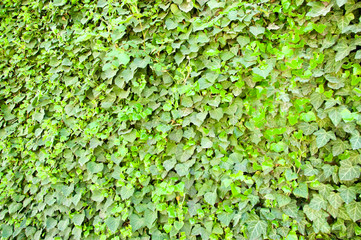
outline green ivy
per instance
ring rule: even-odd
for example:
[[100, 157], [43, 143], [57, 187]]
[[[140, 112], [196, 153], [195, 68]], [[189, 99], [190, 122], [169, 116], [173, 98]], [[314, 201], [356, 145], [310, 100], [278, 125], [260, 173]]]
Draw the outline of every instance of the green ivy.
[[243, 1], [221, 0], [32, 0], [3, 0], [0, 6], [0, 229], [2, 239], [126, 239], [153, 240], [176, 239], [188, 240], [245, 239], [361, 239], [361, 181], [361, 135], [361, 3], [356, 0], [257, 0]]

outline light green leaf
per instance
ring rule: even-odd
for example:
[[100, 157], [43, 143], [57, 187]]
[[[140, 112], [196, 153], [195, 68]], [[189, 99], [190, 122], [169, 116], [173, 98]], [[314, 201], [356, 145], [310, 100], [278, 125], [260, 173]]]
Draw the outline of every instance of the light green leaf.
[[57, 220], [56, 220], [53, 218], [50, 217], [46, 219], [46, 228], [49, 230], [53, 229], [57, 224]]
[[98, 0], [97, 5], [97, 7], [102, 8], [103, 8], [108, 4], [107, 1], [108, 0]]
[[5, 238], [10, 238], [8, 237], [12, 236], [13, 232], [13, 227], [10, 225], [4, 224], [2, 227], [2, 237]]
[[285, 206], [291, 202], [291, 198], [289, 196], [282, 194], [276, 194], [276, 199], [277, 203], [280, 208]]
[[164, 161], [163, 164], [163, 165], [167, 172], [168, 171], [169, 171], [174, 168], [174, 167], [177, 162], [178, 161], [174, 158], [172, 158], [172, 159]]
[[327, 202], [322, 196], [318, 194], [314, 194], [310, 202], [309, 207], [317, 211], [318, 211], [322, 209], [326, 210], [327, 206]]
[[353, 150], [356, 150], [361, 148], [361, 138], [359, 134], [354, 134], [350, 139], [351, 146]]
[[32, 116], [32, 118], [40, 123], [43, 119], [45, 115], [45, 113], [43, 109], [38, 110], [40, 111], [35, 112]]
[[207, 4], [210, 8], [211, 9], [220, 8], [224, 7], [225, 3], [224, 2], [220, 2], [216, 0], [209, 0], [207, 3]]
[[250, 28], [250, 32], [256, 37], [259, 35], [264, 33], [265, 32], [265, 28], [261, 26], [251, 26]]
[[299, 129], [303, 131], [303, 134], [307, 136], [310, 135], [315, 132], [318, 128], [318, 127], [317, 123], [312, 123], [310, 124], [305, 122], [301, 122], [298, 126], [299, 126]]
[[314, 112], [310, 111], [306, 113], [302, 113], [300, 116], [300, 119], [306, 122], [316, 121], [316, 116]]
[[306, 198], [307, 200], [308, 196], [308, 188], [306, 183], [301, 182], [298, 187], [297, 187], [293, 190], [293, 194], [298, 197]]
[[354, 179], [359, 178], [360, 174], [360, 167], [357, 165], [353, 165], [351, 161], [347, 160], [343, 160], [339, 169], [339, 176], [340, 180], [346, 181], [350, 181]]
[[72, 66], [73, 64], [71, 60], [67, 58], [64, 58], [62, 62], [62, 65], [67, 66]]
[[91, 149], [95, 149], [96, 147], [101, 146], [103, 142], [96, 138], [92, 138], [89, 143], [89, 145]]
[[104, 167], [103, 163], [96, 163], [92, 161], [93, 162], [89, 162], [85, 165], [87, 165], [87, 168], [90, 173], [94, 174], [98, 173], [102, 171]]
[[325, 16], [330, 10], [332, 6], [332, 4], [324, 5], [323, 2], [315, 1], [312, 2], [310, 2], [306, 5], [311, 6], [311, 7], [310, 11], [305, 15], [311, 17]]
[[93, 191], [92, 194], [91, 199], [96, 202], [102, 202], [104, 199], [103, 192], [101, 190], [97, 189]]
[[212, 192], [208, 192], [204, 195], [204, 199], [208, 204], [213, 205], [216, 203], [217, 195], [216, 191]]
[[175, 168], [176, 171], [179, 176], [184, 176], [188, 174], [189, 172], [189, 168], [186, 164], [182, 163], [178, 163]]
[[336, 136], [335, 136], [334, 132], [330, 131], [327, 132], [323, 129], [321, 129], [316, 132], [313, 134], [317, 136], [316, 139], [317, 147], [320, 148], [326, 145], [331, 139], [336, 140]]
[[249, 42], [250, 44], [250, 38], [248, 36], [244, 36], [240, 35], [242, 36], [237, 37], [237, 39], [236, 39], [239, 44], [240, 44], [241, 48], [242, 48], [248, 44]]
[[298, 239], [297, 235], [295, 231], [291, 231], [287, 236], [285, 239], [286, 240], [298, 240]]
[[341, 113], [340, 115], [340, 110], [337, 108], [332, 108], [328, 113], [328, 115], [334, 125], [336, 126], [341, 122], [342, 118]]
[[192, 1], [183, 1], [182, 4], [179, 5], [179, 9], [187, 13], [188, 12], [192, 10], [193, 9], [193, 5]]
[[351, 113], [347, 108], [344, 108], [340, 113], [340, 114], [342, 118], [345, 122], [351, 122], [356, 118], [358, 117], [354, 115], [356, 114]]
[[201, 144], [202, 148], [211, 148], [213, 146], [213, 142], [208, 138], [207, 137], [203, 137], [201, 140]]
[[353, 201], [345, 206], [348, 214], [351, 219], [355, 222], [361, 219], [361, 203]]
[[257, 215], [253, 214], [247, 221], [247, 230], [249, 233], [249, 238], [252, 239], [257, 239], [261, 237], [263, 235], [261, 234], [266, 235], [267, 231], [267, 222], [259, 219], [259, 218]]
[[53, 5], [58, 7], [61, 6], [65, 5], [67, 2], [67, 0], [54, 0], [53, 3]]
[[324, 95], [321, 94], [317, 92], [313, 92], [315, 93], [312, 93], [310, 97], [310, 101], [313, 106], [316, 110], [323, 104], [325, 98]]
[[120, 193], [122, 200], [125, 200], [131, 197], [133, 194], [135, 190], [132, 186], [128, 185], [129, 186], [122, 186]]
[[354, 15], [351, 13], [349, 13], [344, 16], [342, 16], [338, 22], [338, 27], [342, 30], [346, 28], [354, 18]]
[[340, 7], [341, 7], [345, 4], [346, 4], [348, 0], [336, 0], [337, 5]]
[[343, 153], [345, 150], [350, 148], [350, 145], [346, 142], [339, 139], [336, 139], [338, 140], [332, 142], [333, 146], [332, 147], [332, 154], [335, 156], [337, 156]]
[[78, 226], [79, 226], [83, 223], [85, 215], [84, 213], [78, 213], [80, 214], [75, 214], [72, 219], [73, 223]]
[[331, 192], [328, 196], [327, 199], [332, 206], [333, 207], [337, 209], [342, 206], [343, 202], [344, 202], [340, 194], [338, 193]]
[[346, 204], [348, 204], [354, 200], [356, 199], [356, 191], [354, 187], [347, 187], [343, 185], [337, 190], [340, 192], [340, 195], [343, 200]]
[[345, 40], [341, 40], [343, 41], [339, 41], [339, 42], [334, 48], [337, 52], [335, 58], [335, 62], [340, 61], [342, 60], [349, 55], [350, 51], [354, 49], [353, 48], [349, 46]]
[[280, 152], [284, 151], [284, 150], [286, 146], [287, 145], [283, 142], [279, 142], [277, 143], [272, 143], [271, 146], [271, 150], [276, 152]]
[[145, 225], [150, 229], [152, 228], [153, 224], [157, 218], [158, 217], [157, 215], [157, 211], [153, 211], [148, 209], [145, 212], [144, 217], [145, 221]]
[[217, 108], [215, 109], [210, 111], [209, 113], [211, 118], [212, 118], [218, 121], [223, 117], [223, 109], [221, 108]]
[[273, 69], [273, 67], [270, 63], [269, 65], [264, 65], [259, 67], [255, 67], [252, 69], [254, 73], [260, 76], [265, 79], [267, 78], [267, 77]]
[[229, 213], [225, 212], [221, 212], [223, 213], [217, 214], [217, 218], [221, 223], [224, 226], [229, 226], [230, 223], [233, 219], [235, 215], [235, 212]]
[[176, 221], [174, 223], [174, 228], [179, 231], [184, 225], [184, 222]]
[[61, 231], [63, 231], [68, 227], [69, 223], [69, 219], [67, 217], [67, 219], [59, 221], [58, 225], [58, 229]]
[[361, 59], [361, 50], [358, 50], [355, 55], [355, 59]]
[[117, 57], [120, 63], [120, 64], [127, 65], [130, 61], [130, 57], [126, 52], [122, 52], [118, 54]]
[[63, 79], [65, 83], [65, 86], [70, 86], [75, 85], [78, 81], [78, 77], [71, 77], [65, 76]]
[[120, 217], [114, 218], [116, 217], [108, 217], [105, 221], [105, 223], [109, 230], [113, 233], [114, 233], [118, 230], [120, 223], [120, 219], [121, 221]]
[[132, 226], [132, 232], [134, 232], [144, 227], [146, 223], [145, 224], [145, 220], [144, 218], [140, 218], [138, 215], [134, 214], [133, 214], [129, 217], [131, 228]]

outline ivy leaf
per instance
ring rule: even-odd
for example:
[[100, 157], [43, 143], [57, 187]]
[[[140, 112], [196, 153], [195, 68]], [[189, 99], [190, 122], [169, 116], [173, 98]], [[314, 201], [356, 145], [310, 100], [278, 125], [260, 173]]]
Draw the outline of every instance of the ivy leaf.
[[355, 222], [361, 219], [361, 203], [353, 201], [352, 203], [346, 204], [346, 209], [348, 214], [351, 219]]
[[339, 176], [340, 180], [346, 181], [350, 181], [354, 179], [359, 178], [360, 174], [360, 167], [357, 165], [353, 165], [351, 161], [347, 160], [343, 160], [339, 169]]
[[132, 226], [132, 232], [134, 232], [144, 227], [146, 223], [145, 224], [145, 220], [144, 218], [140, 218], [138, 215], [134, 214], [133, 214], [129, 217], [131, 228]]
[[276, 152], [280, 152], [284, 151], [284, 150], [286, 146], [287, 145], [283, 142], [279, 142], [277, 143], [273, 143], [271, 144], [271, 148], [270, 148], [271, 150]]
[[250, 38], [247, 36], [241, 36], [243, 35], [239, 36], [238, 35], [237, 39], [236, 39], [239, 44], [240, 44], [241, 48], [242, 48], [247, 45], [250, 41]]
[[204, 196], [204, 200], [209, 204], [213, 206], [216, 203], [217, 195], [216, 191], [212, 192], [207, 192]]
[[201, 140], [201, 144], [202, 148], [211, 148], [213, 146], [213, 142], [208, 138], [207, 137], [203, 137]]
[[299, 129], [301, 129], [306, 136], [310, 135], [316, 131], [317, 129], [318, 131], [318, 127], [317, 123], [311, 123], [311, 124], [304, 122], [303, 122], [299, 124]]
[[250, 32], [256, 37], [259, 35], [264, 33], [265, 32], [265, 28], [261, 26], [251, 26], [250, 28]]
[[49, 230], [54, 229], [57, 224], [57, 220], [53, 218], [49, 217], [48, 219], [47, 217], [45, 224], [46, 224], [46, 228]]
[[120, 63], [121, 64], [126, 65], [130, 62], [130, 58], [128, 54], [124, 52], [122, 52], [118, 54], [117, 57]]
[[306, 122], [316, 121], [316, 114], [315, 116], [314, 112], [310, 111], [306, 113], [302, 113], [300, 117], [300, 119]]
[[67, 219], [59, 221], [58, 225], [58, 229], [61, 231], [63, 231], [68, 227], [69, 223], [69, 219], [67, 217]]
[[343, 30], [350, 24], [350, 20], [351, 22], [354, 18], [354, 15], [352, 13], [348, 13], [347, 15], [340, 17], [342, 18], [338, 21], [338, 25], [341, 30]]
[[326, 7], [322, 2], [314, 1], [312, 2], [310, 2], [306, 5], [311, 6], [311, 7], [310, 11], [305, 15], [311, 17], [325, 16], [330, 10], [332, 6], [332, 4], [328, 4]]
[[354, 134], [350, 139], [351, 146], [353, 150], [356, 150], [361, 148], [361, 138], [359, 134]]
[[247, 230], [249, 233], [249, 238], [252, 239], [257, 239], [261, 237], [263, 235], [261, 234], [266, 235], [267, 229], [267, 224], [265, 221], [261, 220], [260, 220], [258, 216], [254, 214], [252, 214], [250, 218], [247, 221]]
[[54, 0], [53, 3], [54, 6], [59, 7], [65, 5], [67, 2], [67, 0]]
[[177, 161], [174, 157], [173, 159], [167, 160], [163, 162], [163, 165], [167, 172], [168, 171], [169, 171], [174, 168], [174, 167], [177, 162]]
[[223, 117], [223, 109], [221, 108], [216, 108], [218, 109], [211, 110], [209, 113], [211, 118], [212, 118], [218, 121]]
[[157, 218], [157, 213], [156, 211], [152, 211], [148, 209], [145, 212], [144, 217], [146, 226], [150, 229], [151, 229], [154, 222]]
[[91, 199], [96, 202], [102, 202], [104, 199], [103, 192], [101, 190], [97, 189], [93, 191], [92, 194]]
[[266, 65], [264, 65], [259, 67], [255, 67], [252, 69], [254, 73], [260, 76], [265, 79], [267, 78], [267, 77], [273, 69], [273, 66], [270, 64]]
[[337, 5], [340, 7], [341, 7], [345, 4], [346, 4], [348, 0], [336, 0]]
[[131, 186], [122, 186], [120, 193], [122, 200], [125, 200], [129, 198], [133, 195], [135, 189]]
[[4, 224], [2, 227], [2, 237], [5, 238], [10, 238], [8, 237], [12, 236], [13, 232], [13, 227], [10, 225]]
[[334, 132], [330, 131], [327, 132], [323, 129], [321, 129], [316, 132], [313, 134], [317, 136], [316, 139], [317, 147], [320, 148], [326, 145], [331, 139], [336, 140], [336, 136], [335, 136]]
[[337, 51], [335, 58], [335, 61], [340, 61], [349, 55], [349, 54], [353, 49], [353, 48], [349, 46], [345, 40], [341, 41], [333, 48]]
[[85, 215], [86, 214], [82, 213], [80, 214], [76, 214], [74, 215], [72, 220], [75, 225], [80, 226], [81, 226], [82, 222], [83, 223]]
[[342, 118], [342, 117], [339, 110], [336, 108], [332, 108], [328, 113], [329, 117], [334, 125], [336, 126], [341, 122]]
[[298, 187], [297, 187], [293, 190], [293, 194], [298, 197], [306, 198], [307, 200], [308, 196], [308, 189], [307, 184], [302, 182], [303, 183], [300, 183]]
[[192, 10], [193, 8], [193, 3], [190, 1], [183, 1], [183, 3], [179, 5], [179, 9], [187, 13], [188, 12]]
[[342, 206], [343, 202], [344, 202], [340, 194], [338, 193], [331, 192], [328, 196], [327, 200], [328, 200], [332, 207], [336, 208], [337, 209]]
[[108, 4], [107, 0], [98, 0], [97, 5], [98, 8], [103, 8]]
[[315, 93], [312, 93], [310, 97], [310, 101], [313, 106], [316, 110], [323, 104], [324, 100], [324, 96], [321, 94], [317, 92], [313, 92]]
[[355, 118], [355, 114], [351, 113], [347, 108], [345, 108], [340, 112], [342, 119], [346, 122], [352, 122], [356, 117]]
[[107, 226], [112, 233], [114, 233], [118, 230], [120, 223], [120, 217], [117, 218], [113, 217], [108, 217], [105, 221], [106, 226]]
[[223, 213], [217, 214], [217, 218], [223, 226], [229, 226], [230, 223], [233, 219], [235, 215], [235, 212], [229, 213], [225, 212], [221, 212]]
[[352, 201], [356, 199], [356, 191], [354, 187], [347, 187], [343, 185], [337, 190], [340, 192], [340, 195], [344, 202], [347, 204], [351, 203]]
[[327, 202], [322, 196], [318, 194], [314, 194], [312, 199], [309, 205], [310, 207], [311, 208], [317, 211], [318, 211], [322, 209], [324, 209], [324, 211], [327, 207]]
[[217, 2], [216, 0], [209, 0], [207, 3], [207, 5], [211, 8], [209, 9], [221, 8], [223, 7], [225, 3], [221, 2]]
[[332, 154], [335, 156], [337, 156], [341, 154], [347, 149], [349, 149], [349, 147], [350, 147], [348, 143], [339, 139], [336, 139], [338, 140], [331, 142], [333, 143], [332, 150]]
[[85, 165], [87, 165], [87, 168], [90, 173], [94, 174], [98, 173], [102, 171], [104, 167], [103, 163], [96, 163], [92, 161], [93, 162], [89, 162]]

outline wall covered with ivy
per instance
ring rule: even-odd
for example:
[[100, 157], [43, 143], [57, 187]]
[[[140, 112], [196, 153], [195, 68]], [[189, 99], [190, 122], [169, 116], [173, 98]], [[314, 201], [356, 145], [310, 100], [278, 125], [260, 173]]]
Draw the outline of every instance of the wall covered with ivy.
[[173, 239], [191, 240], [242, 239], [361, 239], [361, 184], [360, 180], [361, 118], [361, 22], [361, 3], [356, 0], [252, 0], [248, 1], [222, 0], [2, 0], [0, 7], [0, 229], [2, 239], [112, 239], [156, 240]]

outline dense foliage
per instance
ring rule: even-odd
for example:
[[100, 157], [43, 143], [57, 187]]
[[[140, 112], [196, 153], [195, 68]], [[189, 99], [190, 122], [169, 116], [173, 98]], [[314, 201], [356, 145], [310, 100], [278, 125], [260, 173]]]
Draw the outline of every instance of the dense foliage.
[[361, 131], [361, 46], [361, 3], [356, 0], [255, 0], [251, 1], [217, 0], [98, 0], [2, 0], [0, 7], [0, 156], [0, 216], [1, 236], [5, 239], [190, 239], [360, 239], [361, 199], [360, 165]]

